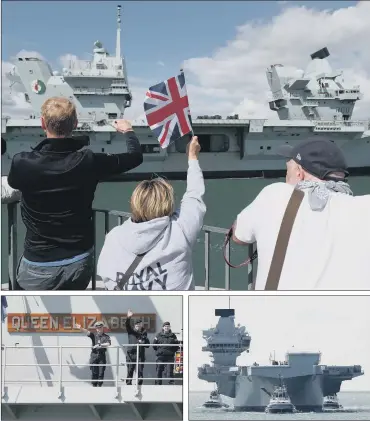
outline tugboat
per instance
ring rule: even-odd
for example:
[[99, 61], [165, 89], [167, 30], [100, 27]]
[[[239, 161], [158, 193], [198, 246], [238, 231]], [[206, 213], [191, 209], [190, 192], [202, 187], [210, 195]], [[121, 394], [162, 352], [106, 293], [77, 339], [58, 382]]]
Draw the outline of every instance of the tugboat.
[[342, 410], [343, 408], [343, 407], [339, 402], [336, 394], [332, 395], [331, 395], [324, 397], [323, 406], [323, 410], [327, 411], [328, 410]]
[[265, 410], [266, 413], [293, 413], [297, 412], [295, 406], [291, 402], [289, 395], [288, 395], [286, 387], [280, 377], [280, 386], [274, 388], [274, 390], [271, 396], [270, 401], [268, 405]]
[[208, 408], [227, 408], [230, 406], [228, 405], [223, 403], [220, 396], [218, 392], [218, 390], [215, 390], [210, 393], [209, 401], [208, 399], [203, 405], [203, 407]]

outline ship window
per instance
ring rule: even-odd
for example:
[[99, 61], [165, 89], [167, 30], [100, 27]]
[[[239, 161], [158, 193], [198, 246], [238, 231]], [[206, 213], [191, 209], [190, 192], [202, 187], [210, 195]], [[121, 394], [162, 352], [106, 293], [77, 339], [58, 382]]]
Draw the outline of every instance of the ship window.
[[209, 135], [200, 135], [199, 137], [198, 135], [198, 140], [201, 147], [201, 151], [204, 152], [211, 152], [211, 136]]
[[33, 70], [29, 70], [29, 73], [32, 74], [33, 74]]
[[104, 153], [105, 149], [103, 147], [101, 151], [103, 152], [101, 153]]
[[263, 150], [265, 148], [262, 146], [260, 146], [260, 150]]
[[[229, 137], [223, 134], [217, 135], [212, 135], [202, 134], [198, 135], [198, 139], [201, 146], [201, 153], [212, 153], [227, 152], [229, 149]], [[176, 151], [180, 153], [186, 153], [186, 146], [189, 141], [189, 136], [187, 135], [175, 141]]]
[[117, 118], [117, 113], [108, 113], [108, 119], [113, 119]]
[[267, 150], [271, 150], [271, 146], [267, 146]]
[[147, 154], [159, 154], [160, 152], [160, 147], [158, 143], [156, 144], [141, 144], [141, 147], [142, 153]]

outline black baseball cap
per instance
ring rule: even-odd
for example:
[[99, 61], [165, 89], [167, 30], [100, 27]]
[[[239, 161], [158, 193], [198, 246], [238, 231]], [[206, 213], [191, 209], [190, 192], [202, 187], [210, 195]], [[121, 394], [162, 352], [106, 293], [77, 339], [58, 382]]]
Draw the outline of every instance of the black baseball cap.
[[[322, 180], [326, 180], [331, 179], [330, 174], [334, 172], [341, 172], [345, 174], [344, 179], [349, 175], [347, 170], [348, 166], [342, 150], [332, 141], [324, 139], [315, 139], [311, 140], [306, 140], [295, 146], [283, 145], [277, 148], [277, 154], [293, 160], [309, 173]], [[334, 180], [339, 180], [336, 176]]]
[[163, 324], [163, 328], [165, 326], [170, 326], [170, 322], [164, 322]]

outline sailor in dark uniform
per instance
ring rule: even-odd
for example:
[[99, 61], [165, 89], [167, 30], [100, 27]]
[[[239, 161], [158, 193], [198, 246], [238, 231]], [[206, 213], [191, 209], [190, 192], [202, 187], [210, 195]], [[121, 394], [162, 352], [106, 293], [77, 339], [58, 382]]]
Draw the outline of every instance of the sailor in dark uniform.
[[[153, 347], [156, 353], [157, 359], [157, 364], [156, 368], [157, 374], [157, 379], [154, 384], [161, 385], [162, 383], [162, 377], [164, 372], [166, 378], [170, 379], [168, 384], [174, 384], [173, 378], [175, 354], [179, 347], [174, 345], [179, 344], [176, 334], [172, 332], [171, 327], [169, 322], [165, 322], [163, 325], [162, 330], [154, 339], [153, 343]], [[155, 346], [157, 345], [173, 345], [171, 346]]]
[[104, 327], [104, 323], [100, 321], [95, 323], [94, 327], [96, 330], [95, 332], [91, 332], [86, 329], [82, 328], [80, 325], [76, 325], [76, 327], [86, 334], [91, 339], [92, 343], [92, 347], [91, 351], [89, 364], [98, 364], [90, 366], [92, 379], [92, 383], [93, 387], [101, 387], [103, 383], [104, 375], [106, 366], [101, 364], [106, 364], [106, 351], [107, 347], [111, 345], [111, 340], [109, 336], [103, 332]]
[[142, 385], [143, 381], [143, 376], [145, 357], [145, 348], [149, 348], [150, 342], [147, 336], [147, 333], [143, 326], [142, 322], [139, 320], [135, 322], [134, 327], [131, 326], [131, 317], [133, 316], [133, 312], [129, 309], [127, 313], [126, 324], [126, 328], [128, 335], [129, 344], [132, 344], [132, 346], [128, 348], [126, 353], [127, 369], [127, 376], [126, 383], [131, 386], [132, 380], [133, 375], [136, 370], [137, 352], [137, 344], [147, 344], [147, 346], [139, 346], [139, 354], [138, 358], [139, 362], [138, 367], [138, 385]]

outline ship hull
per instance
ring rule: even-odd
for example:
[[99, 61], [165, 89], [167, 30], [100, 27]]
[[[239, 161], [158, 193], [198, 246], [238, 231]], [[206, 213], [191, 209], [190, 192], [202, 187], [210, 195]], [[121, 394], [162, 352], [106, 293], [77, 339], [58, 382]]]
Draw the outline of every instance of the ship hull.
[[[232, 178], [271, 178], [284, 177], [286, 172], [286, 161], [274, 152], [278, 146], [286, 144], [287, 137], [282, 138], [271, 132], [251, 133], [245, 126], [243, 138], [238, 141], [236, 137], [237, 133], [236, 128], [212, 126], [196, 128], [200, 136], [210, 133], [215, 136], [224, 136], [228, 141], [228, 150], [224, 152], [209, 152], [204, 145], [200, 154], [200, 164], [206, 179]], [[154, 174], [162, 175], [169, 179], [178, 180], [186, 179], [187, 165], [187, 158], [184, 152], [179, 149], [175, 142], [166, 149], [160, 149], [147, 127], [139, 127], [135, 129], [143, 148], [144, 162], [138, 167], [124, 174], [110, 178], [106, 181], [137, 181], [149, 178]], [[344, 151], [351, 174], [357, 176], [370, 175], [370, 139], [369, 135], [353, 134], [349, 138], [346, 133], [332, 133], [328, 132], [320, 136], [334, 141]], [[7, 143], [7, 152], [2, 158], [2, 175], [8, 175], [12, 158], [15, 154], [24, 151], [30, 151], [44, 136], [38, 127], [28, 128], [11, 127], [13, 129], [3, 135]], [[126, 144], [121, 135], [114, 133], [106, 133], [104, 138], [101, 133], [87, 133], [77, 133], [87, 139], [89, 149], [96, 153], [121, 153], [126, 151]], [[304, 136], [296, 137], [293, 130], [289, 139], [291, 146], [306, 140]]]
[[[272, 390], [277, 383], [276, 378], [263, 376], [244, 376], [242, 375], [237, 377], [236, 394], [234, 402], [234, 409], [237, 411], [252, 411], [260, 412], [264, 411], [270, 402], [270, 396], [265, 390]], [[306, 376], [284, 377], [284, 379], [291, 402], [298, 411], [307, 412], [321, 412], [323, 400], [322, 385], [322, 376], [318, 375], [314, 376], [308, 375]]]
[[[182, 296], [176, 296], [89, 296], [28, 296], [7, 296], [7, 317], [2, 330], [2, 412], [8, 415], [4, 419], [27, 419], [34, 417], [37, 410], [37, 420], [58, 420], [125, 419], [129, 420], [144, 419], [163, 419], [175, 421], [183, 419], [182, 407], [183, 395], [182, 379], [176, 380], [174, 385], [156, 385], [156, 356], [152, 346], [145, 351], [144, 382], [142, 386], [137, 386], [135, 375], [131, 386], [121, 379], [127, 376], [127, 353], [128, 341], [125, 325], [127, 311], [130, 307], [134, 313], [134, 318], [140, 318], [148, 332], [148, 338], [151, 344], [165, 321], [170, 321], [173, 330], [181, 341], [182, 319]], [[85, 334], [77, 330], [77, 323], [92, 331], [96, 320], [103, 320], [109, 328], [105, 330], [111, 338], [111, 345], [106, 352], [106, 367], [103, 386], [98, 388], [91, 385], [90, 355], [92, 342]], [[104, 417], [99, 416], [100, 411], [104, 412]], [[18, 417], [11, 416], [13, 410]]]
[[223, 407], [223, 405], [219, 403], [207, 403], [207, 402], [202, 405], [202, 406], [206, 408], [211, 408], [218, 409]]
[[281, 414], [290, 413], [294, 413], [295, 411], [295, 409], [293, 405], [292, 404], [274, 403], [275, 404], [270, 404], [266, 409], [266, 413], [272, 413], [276, 414], [280, 413]]
[[[229, 178], [233, 179], [264, 178], [268, 179], [273, 178], [281, 178], [286, 176], [286, 168], [268, 168], [268, 164], [277, 167], [277, 163], [273, 164], [260, 162], [262, 169], [256, 169], [259, 163], [255, 163], [250, 170], [246, 164], [244, 169], [235, 169], [237, 163], [230, 157], [220, 157], [214, 160], [214, 165], [221, 169], [213, 170], [209, 170], [203, 163], [203, 158], [201, 155], [200, 162], [203, 173], [205, 179], [222, 179]], [[165, 177], [170, 180], [186, 180], [187, 176], [187, 168], [183, 165], [177, 165], [172, 163], [172, 158], [168, 157], [168, 162], [160, 166], [155, 163], [150, 163], [144, 162], [138, 169], [119, 175], [108, 178], [106, 181], [111, 182], [123, 182], [140, 181], [152, 178], [153, 174]], [[365, 166], [350, 167], [349, 172], [351, 176], [370, 176], [370, 165]], [[2, 159], [1, 172], [2, 175], [8, 175], [11, 163], [11, 159], [6, 157]], [[219, 167], [222, 165], [228, 165], [229, 169], [223, 169]], [[182, 167], [182, 170], [178, 170]]]
[[[265, 406], [241, 406], [239, 407], [234, 407], [234, 411], [239, 412], [265, 412], [266, 408]], [[298, 412], [323, 412], [322, 410], [322, 406], [310, 405], [299, 405], [295, 407]], [[291, 413], [293, 412], [291, 411], [287, 411], [283, 413]], [[277, 413], [281, 413], [283, 412], [274, 412]], [[271, 411], [268, 412], [272, 413]]]

